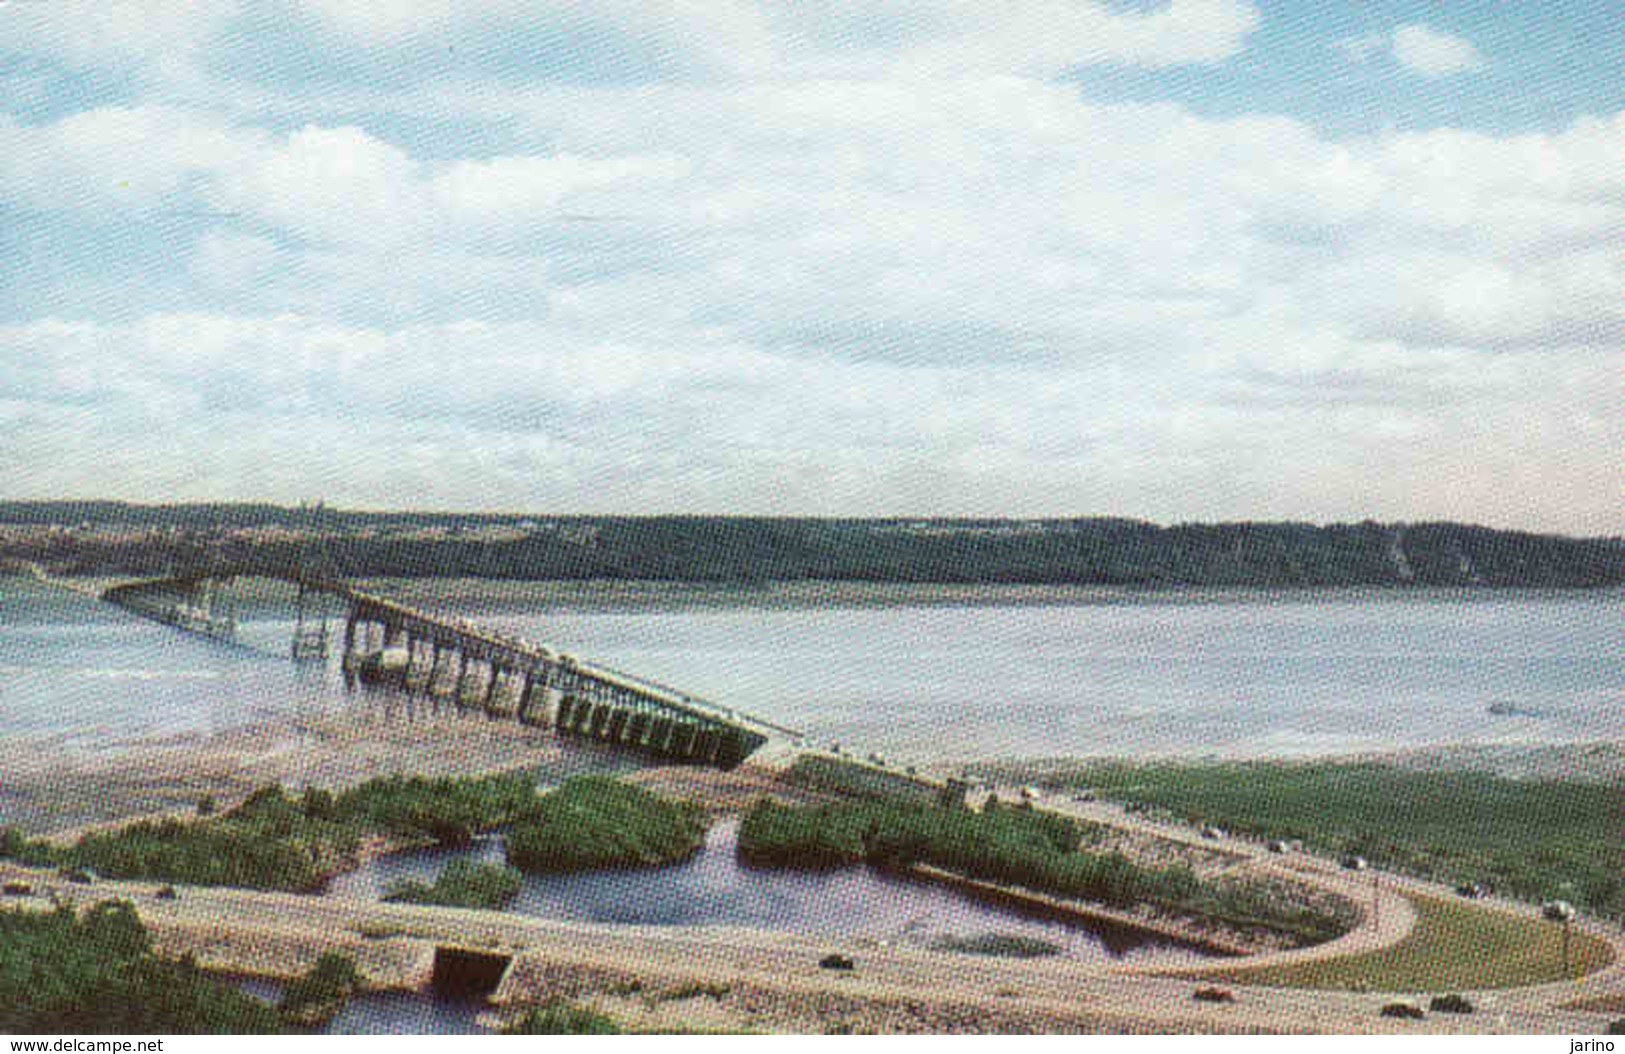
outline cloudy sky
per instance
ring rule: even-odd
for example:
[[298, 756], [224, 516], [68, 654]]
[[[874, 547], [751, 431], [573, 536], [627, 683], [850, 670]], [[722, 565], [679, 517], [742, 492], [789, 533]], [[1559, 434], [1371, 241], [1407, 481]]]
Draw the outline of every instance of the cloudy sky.
[[1625, 532], [1625, 41], [1607, 3], [1402, 0], [890, 0], [883, 4], [717, 0], [0, 0], [0, 497], [108, 496], [139, 500], [323, 498], [348, 507], [872, 515], [1125, 515], [1157, 519], [1456, 520], [1579, 533]]

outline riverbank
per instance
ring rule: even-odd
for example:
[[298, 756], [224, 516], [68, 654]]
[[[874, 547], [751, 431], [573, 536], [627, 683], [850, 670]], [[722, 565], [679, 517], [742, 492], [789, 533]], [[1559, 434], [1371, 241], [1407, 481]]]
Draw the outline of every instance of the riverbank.
[[134, 819], [195, 816], [199, 800], [211, 798], [219, 808], [229, 808], [266, 784], [334, 789], [397, 773], [425, 776], [484, 775], [518, 770], [555, 768], [562, 772], [632, 764], [566, 746], [550, 733], [511, 722], [496, 722], [446, 706], [441, 713], [391, 721], [363, 711], [271, 721], [256, 727], [127, 744], [108, 751], [54, 750], [29, 737], [0, 738], [0, 771], [5, 771], [3, 822], [60, 840]]
[[1297, 842], [1335, 858], [1359, 858], [1386, 869], [1537, 902], [1562, 898], [1598, 915], [1625, 916], [1625, 895], [1619, 886], [1619, 801], [1624, 782], [1614, 773], [1625, 748], [1612, 744], [1595, 744], [1558, 753], [1524, 748], [1499, 754], [1527, 776], [1512, 778], [1492, 771], [1497, 753], [1480, 749], [1304, 761], [1055, 761], [988, 768], [997, 779], [1037, 783], [1061, 799], [1098, 797], [1159, 814], [1194, 827], [1247, 835], [1256, 841]]

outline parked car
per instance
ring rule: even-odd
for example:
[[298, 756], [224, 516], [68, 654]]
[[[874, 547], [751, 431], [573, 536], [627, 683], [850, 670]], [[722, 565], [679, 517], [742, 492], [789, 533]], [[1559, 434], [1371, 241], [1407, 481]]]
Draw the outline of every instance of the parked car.
[[1363, 856], [1353, 855], [1345, 855], [1341, 861], [1341, 865], [1344, 869], [1354, 871], [1363, 871], [1369, 868], [1368, 862]]
[[28, 896], [32, 894], [32, 887], [29, 883], [22, 881], [7, 881], [0, 888], [0, 892], [7, 896]]
[[1422, 1008], [1415, 1003], [1407, 1000], [1400, 1000], [1384, 1005], [1380, 1012], [1380, 1016], [1385, 1017], [1412, 1020], [1421, 1020], [1426, 1016]]
[[98, 876], [94, 870], [87, 868], [65, 868], [60, 871], [61, 876], [71, 883], [85, 885], [93, 884]]
[[1429, 1011], [1457, 1014], [1470, 1014], [1474, 1012], [1475, 1008], [1471, 1002], [1463, 996], [1457, 993], [1434, 996], [1429, 1003]]
[[1566, 922], [1574, 919], [1577, 913], [1573, 905], [1566, 901], [1560, 900], [1548, 901], [1542, 905], [1542, 917], [1550, 921]]
[[1475, 883], [1464, 883], [1456, 887], [1455, 892], [1460, 896], [1469, 899], [1480, 899], [1488, 895], [1487, 889], [1482, 885]]
[[1227, 832], [1222, 828], [1210, 825], [1202, 827], [1201, 832], [1202, 837], [1211, 840], [1222, 840], [1227, 837]]
[[1276, 854], [1285, 854], [1289, 852], [1289, 846], [1287, 842], [1283, 840], [1273, 840], [1269, 842], [1267, 847], [1270, 852]]
[[850, 957], [837, 953], [833, 953], [820, 960], [819, 965], [823, 969], [843, 971], [851, 971], [855, 969], [855, 963]]
[[154, 894], [154, 898], [162, 900], [171, 900], [176, 899], [177, 895], [175, 888], [171, 885], [164, 885], [157, 889]]
[[1217, 1003], [1235, 1003], [1235, 995], [1230, 989], [1214, 986], [1204, 986], [1196, 989], [1193, 993], [1193, 999], [1200, 1002]]

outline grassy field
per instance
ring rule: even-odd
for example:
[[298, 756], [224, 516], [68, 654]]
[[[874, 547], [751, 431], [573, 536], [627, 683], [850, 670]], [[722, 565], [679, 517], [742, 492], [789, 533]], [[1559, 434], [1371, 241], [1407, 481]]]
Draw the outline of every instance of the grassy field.
[[1236, 968], [1213, 972], [1210, 977], [1231, 982], [1282, 987], [1409, 992], [1442, 992], [1452, 990], [1513, 987], [1577, 978], [1609, 964], [1612, 954], [1604, 941], [1579, 931], [1572, 933], [1568, 969], [1564, 967], [1561, 925], [1497, 911], [1475, 904], [1412, 896], [1418, 917], [1416, 927], [1403, 941], [1387, 949], [1323, 961], [1252, 969]]
[[1501, 893], [1532, 900], [1566, 898], [1599, 915], [1625, 915], [1625, 884], [1621, 884], [1621, 789], [1604, 783], [1513, 779], [1468, 771], [1410, 771], [1375, 763], [1253, 763], [1215, 764], [1092, 764], [1046, 774], [1039, 779], [1054, 789], [1095, 788], [1103, 797], [1155, 805], [1184, 820], [1272, 838], [1298, 839], [1326, 853], [1356, 853], [1385, 868], [1454, 883], [1479, 882]]

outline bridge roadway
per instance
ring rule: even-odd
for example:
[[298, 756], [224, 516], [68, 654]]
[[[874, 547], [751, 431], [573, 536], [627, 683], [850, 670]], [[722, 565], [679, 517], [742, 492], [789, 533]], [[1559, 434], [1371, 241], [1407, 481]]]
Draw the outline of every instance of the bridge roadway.
[[343, 666], [362, 680], [388, 682], [452, 697], [459, 705], [479, 708], [491, 715], [676, 760], [731, 769], [769, 741], [800, 742], [800, 733], [655, 682], [456, 618], [428, 613], [339, 581], [274, 569], [241, 567], [119, 585], [104, 591], [102, 599], [177, 628], [215, 637], [234, 638], [235, 624], [200, 601], [214, 585], [242, 577], [269, 578], [339, 599], [346, 607]]

